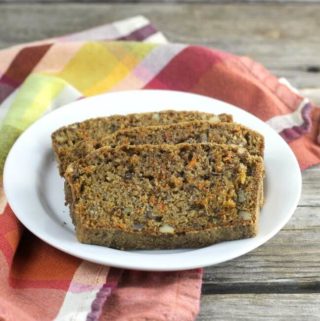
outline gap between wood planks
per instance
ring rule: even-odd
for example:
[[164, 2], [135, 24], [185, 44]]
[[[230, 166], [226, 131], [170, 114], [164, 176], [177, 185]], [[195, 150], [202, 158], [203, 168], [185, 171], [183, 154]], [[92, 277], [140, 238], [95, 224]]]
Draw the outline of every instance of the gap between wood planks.
[[295, 293], [297, 294], [302, 293], [320, 293], [320, 281], [309, 281], [297, 283], [293, 281], [284, 281], [282, 282], [276, 282], [264, 283], [264, 282], [228, 284], [219, 282], [215, 283], [204, 283], [202, 289], [202, 294], [206, 295], [215, 294], [261, 294], [280, 293], [284, 294]]

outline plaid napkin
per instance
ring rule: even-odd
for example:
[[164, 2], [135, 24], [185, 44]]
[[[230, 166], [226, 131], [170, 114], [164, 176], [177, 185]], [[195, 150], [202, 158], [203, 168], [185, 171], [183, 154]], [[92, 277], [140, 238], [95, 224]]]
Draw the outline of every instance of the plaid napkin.
[[[302, 169], [320, 162], [320, 147], [316, 142], [320, 113], [310, 102], [289, 85], [285, 79], [277, 79], [260, 65], [246, 57], [238, 57], [224, 52], [203, 47], [178, 44], [166, 44], [166, 39], [144, 17], [140, 16], [79, 33], [29, 44], [21, 45], [0, 51], [0, 159], [1, 173], [7, 153], [18, 136], [32, 123], [44, 114], [67, 103], [85, 96], [90, 96], [105, 92], [132, 89], [167, 89], [191, 92], [217, 98], [238, 106], [256, 115], [271, 125], [288, 143], [296, 154]], [[60, 252], [41, 241], [21, 226], [8, 205], [1, 184], [0, 194], [0, 319], [9, 320], [137, 320], [194, 320], [198, 312], [202, 275], [202, 269], [165, 273], [129, 271], [90, 263]]]

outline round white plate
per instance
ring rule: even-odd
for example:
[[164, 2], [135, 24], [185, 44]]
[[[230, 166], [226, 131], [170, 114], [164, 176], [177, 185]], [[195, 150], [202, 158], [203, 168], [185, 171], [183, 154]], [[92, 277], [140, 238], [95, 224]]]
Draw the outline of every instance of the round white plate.
[[[94, 262], [112, 266], [133, 269], [163, 271], [187, 269], [217, 264], [244, 254], [256, 248], [274, 236], [287, 222], [296, 208], [301, 192], [301, 174], [296, 158], [284, 140], [266, 124], [252, 115], [227, 103], [199, 95], [171, 91], [149, 90], [110, 93], [74, 102], [43, 117], [27, 129], [16, 142], [9, 154], [5, 165], [4, 176], [4, 187], [8, 201], [19, 220], [33, 233], [49, 244], [69, 254]], [[265, 193], [265, 203], [261, 212], [259, 232], [255, 238], [226, 242], [199, 249], [193, 249], [153, 251], [122, 251], [100, 246], [81, 244], [76, 239], [68, 208], [64, 204], [63, 180], [59, 175], [51, 147], [51, 133], [61, 126], [93, 117], [142, 112], [149, 112], [163, 109], [192, 110], [216, 113], [231, 113], [236, 121], [260, 132], [265, 138], [265, 162], [266, 170]]]

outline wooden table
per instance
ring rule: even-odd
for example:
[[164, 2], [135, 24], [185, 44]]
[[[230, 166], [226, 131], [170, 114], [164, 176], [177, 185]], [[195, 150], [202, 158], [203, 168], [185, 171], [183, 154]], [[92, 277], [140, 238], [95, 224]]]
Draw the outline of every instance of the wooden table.
[[[147, 4], [70, 4], [66, 3], [46, 4], [7, 4], [0, 1], [0, 48], [19, 43], [64, 34], [135, 15], [142, 14], [149, 18], [171, 41], [206, 45], [230, 51], [237, 54], [248, 55], [262, 63], [277, 75], [285, 77], [299, 89], [320, 87], [320, 3], [308, 4], [228, 4], [224, 5], [211, 3], [203, 4], [188, 3], [182, 4], [163, 4], [154, 2]], [[299, 206], [291, 220], [277, 236], [256, 250], [235, 260], [205, 269], [201, 311], [197, 321], [212, 320], [218, 321], [239, 320], [292, 320], [303, 321], [320, 320], [320, 198], [319, 193], [320, 167], [315, 167], [303, 172], [303, 191]]]

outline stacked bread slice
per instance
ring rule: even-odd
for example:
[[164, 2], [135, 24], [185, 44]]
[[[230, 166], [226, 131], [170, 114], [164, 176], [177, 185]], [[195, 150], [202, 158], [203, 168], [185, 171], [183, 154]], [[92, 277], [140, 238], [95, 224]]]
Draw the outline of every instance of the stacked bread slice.
[[232, 116], [224, 114], [219, 115], [197, 112], [164, 111], [154, 113], [134, 114], [93, 119], [61, 128], [52, 134], [53, 149], [55, 153], [61, 175], [65, 178], [65, 187], [66, 197], [79, 241], [85, 243], [103, 245], [119, 249], [149, 249], [192, 248], [210, 245], [217, 242], [251, 237], [256, 236], [260, 209], [263, 198], [263, 185], [264, 167], [263, 160], [264, 140], [262, 135], [242, 125], [233, 122]]
[[[149, 126], [164, 125], [188, 121], [200, 120], [212, 122], [232, 122], [233, 119], [231, 115], [226, 114], [214, 115], [209, 113], [195, 112], [178, 112], [169, 110], [165, 112], [132, 114], [126, 116], [118, 115], [90, 119], [61, 128], [52, 134], [53, 148], [57, 158], [60, 174], [63, 175], [67, 167], [71, 162], [75, 161], [84, 156], [83, 154], [79, 154], [79, 144], [87, 143], [89, 149], [92, 144], [96, 148], [101, 146], [101, 140], [108, 135], [113, 133], [120, 129], [136, 127]], [[91, 149], [84, 151], [88, 154]]]

